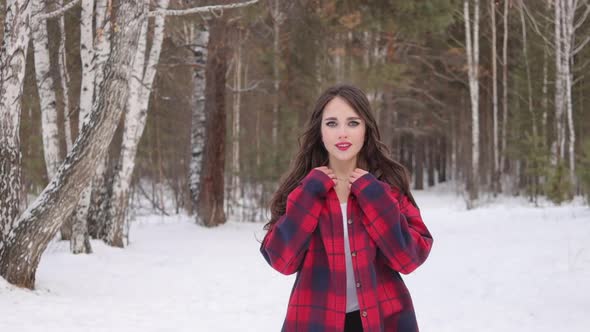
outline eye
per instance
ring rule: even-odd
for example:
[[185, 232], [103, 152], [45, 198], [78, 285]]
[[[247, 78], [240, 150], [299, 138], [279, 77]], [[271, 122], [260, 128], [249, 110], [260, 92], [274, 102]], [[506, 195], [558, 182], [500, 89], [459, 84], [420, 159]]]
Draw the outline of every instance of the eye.
[[330, 121], [326, 122], [326, 125], [329, 127], [333, 127], [337, 126], [337, 123], [334, 121]]
[[360, 123], [359, 121], [350, 121], [349, 124], [350, 126], [355, 127], [361, 124]]

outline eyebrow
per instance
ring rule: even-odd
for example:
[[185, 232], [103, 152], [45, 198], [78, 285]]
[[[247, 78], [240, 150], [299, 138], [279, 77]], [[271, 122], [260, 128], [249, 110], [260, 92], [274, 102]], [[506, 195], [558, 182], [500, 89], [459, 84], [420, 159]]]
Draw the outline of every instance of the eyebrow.
[[[361, 118], [357, 117], [349, 117], [345, 120], [361, 120]], [[329, 117], [325, 119], [325, 121], [332, 120], [339, 120], [335, 117]]]

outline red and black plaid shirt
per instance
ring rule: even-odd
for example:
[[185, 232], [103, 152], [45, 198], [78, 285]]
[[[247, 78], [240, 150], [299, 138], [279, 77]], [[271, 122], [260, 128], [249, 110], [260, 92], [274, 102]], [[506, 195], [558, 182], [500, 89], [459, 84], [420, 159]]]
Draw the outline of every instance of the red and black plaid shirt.
[[[298, 272], [289, 301], [286, 318], [281, 331], [290, 332], [343, 332], [346, 307], [346, 277], [343, 224], [341, 211], [333, 180], [320, 170], [312, 170], [288, 196], [286, 211], [267, 233], [261, 245], [261, 252], [268, 263], [279, 272], [287, 274]], [[359, 305], [364, 332], [403, 332], [418, 331], [413, 305], [408, 290], [398, 273], [409, 274], [425, 261], [430, 251], [433, 239], [422, 220], [418, 209], [403, 195], [368, 172], [352, 184], [347, 206], [347, 225]]]

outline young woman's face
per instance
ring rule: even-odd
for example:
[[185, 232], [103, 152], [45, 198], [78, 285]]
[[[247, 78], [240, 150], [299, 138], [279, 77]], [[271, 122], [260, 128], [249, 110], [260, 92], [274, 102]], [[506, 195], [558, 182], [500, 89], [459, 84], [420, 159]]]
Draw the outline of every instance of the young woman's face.
[[331, 159], [344, 161], [348, 161], [356, 157], [360, 151], [364, 143], [365, 131], [366, 129], [365, 122], [345, 100], [340, 97], [336, 96], [324, 107], [322, 118], [321, 131], [322, 139]]

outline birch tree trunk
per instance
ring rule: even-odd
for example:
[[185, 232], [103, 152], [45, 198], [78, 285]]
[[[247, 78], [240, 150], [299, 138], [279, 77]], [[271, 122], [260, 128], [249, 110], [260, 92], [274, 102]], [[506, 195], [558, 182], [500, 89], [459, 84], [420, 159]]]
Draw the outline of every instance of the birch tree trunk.
[[[93, 28], [94, 0], [81, 0], [82, 9], [80, 19], [80, 52], [82, 75], [81, 81], [78, 120], [78, 136], [82, 132], [84, 124], [91, 110], [94, 97], [94, 83], [95, 77], [94, 62]], [[75, 227], [77, 231], [83, 231], [86, 226], [86, 219], [88, 208], [89, 198], [91, 194], [92, 182], [80, 195], [80, 203], [75, 210], [74, 215], [64, 223], [61, 228], [61, 239], [66, 240], [75, 241], [72, 233], [74, 223], [81, 223]], [[83, 252], [85, 245], [71, 242], [70, 247], [75, 248], [76, 253]], [[79, 234], [75, 238], [80, 239]]]
[[502, 63], [502, 90], [503, 94], [502, 99], [502, 136], [501, 143], [499, 176], [501, 180], [504, 175], [507, 135], [508, 113], [508, 39], [509, 33], [508, 29], [509, 1], [504, 1], [503, 22], [503, 28], [504, 36], [503, 34]]
[[78, 201], [79, 195], [88, 186], [95, 167], [106, 151], [115, 131], [127, 98], [130, 69], [137, 46], [140, 25], [145, 16], [143, 0], [129, 0], [119, 3], [116, 21], [118, 26], [126, 27], [113, 35], [113, 50], [105, 67], [105, 83], [91, 114], [86, 128], [79, 136], [72, 150], [49, 185], [16, 222], [15, 227], [5, 239], [4, 246], [0, 248], [0, 273], [8, 282], [23, 287], [34, 288], [35, 275], [41, 256], [47, 245], [56, 233], [66, 217], [71, 213]]
[[493, 155], [494, 164], [492, 181], [493, 185], [493, 190], [496, 194], [500, 192], [499, 178], [500, 168], [500, 160], [498, 138], [498, 88], [497, 83], [498, 79], [497, 74], [497, 38], [496, 15], [496, 0], [490, 0], [490, 10], [491, 20], [492, 40], [491, 44], [492, 50], [492, 101], [493, 123], [493, 145], [494, 157]]
[[19, 126], [21, 110], [21, 105], [26, 63], [26, 56], [29, 42], [31, 3], [26, 0], [7, 0], [6, 5], [6, 13], [4, 27], [4, 37], [0, 51], [0, 253], [5, 250], [9, 234], [16, 225], [16, 219], [19, 213], [20, 202], [19, 195], [21, 188], [21, 158], [19, 134]]
[[111, 7], [106, 3], [113, 0], [96, 0], [95, 25], [94, 49], [96, 60], [94, 64], [95, 68], [94, 95], [98, 95], [100, 91], [100, 87], [104, 79], [104, 73], [103, 69], [110, 52], [111, 26], [110, 22], [111, 18]]
[[542, 95], [542, 101], [541, 99], [542, 111], [543, 113], [541, 118], [542, 124], [541, 124], [543, 140], [543, 145], [546, 146], [547, 140], [547, 120], [549, 108], [548, 103], [549, 99], [548, 84], [549, 84], [548, 79], [549, 76], [548, 71], [549, 61], [548, 56], [548, 52], [547, 47], [544, 47], [543, 56], [543, 72]]
[[469, 0], [464, 0], [464, 16], [466, 35], [466, 49], [468, 64], [468, 69], [469, 87], [472, 116], [472, 162], [470, 183], [468, 186], [469, 196], [468, 207], [472, 208], [478, 196], [479, 184], [479, 91], [479, 0], [474, 0], [474, 5], [473, 22], [471, 23], [469, 4]]
[[[110, 198], [109, 193], [111, 193], [113, 181], [106, 181], [105, 174], [109, 164], [109, 155], [107, 154], [102, 160], [96, 170], [92, 184], [89, 207], [86, 219], [89, 236], [96, 238], [102, 237], [108, 216], [108, 205]], [[112, 6], [108, 5], [111, 0], [96, 0], [95, 21], [95, 34], [94, 47], [96, 56], [95, 67], [94, 95], [99, 95], [101, 85], [104, 79], [104, 66], [111, 50], [111, 16]]]
[[[49, 180], [55, 175], [61, 161], [59, 151], [59, 142], [57, 120], [56, 97], [52, 78], [50, 74], [50, 60], [47, 29], [47, 24], [46, 20], [32, 19], [32, 33], [34, 54], [35, 72], [36, 83], [39, 94], [41, 117], [43, 149], [47, 175]], [[34, 13], [38, 13], [43, 11], [47, 5], [45, 0], [33, 0], [32, 8]]]
[[[83, 127], [88, 121], [88, 117], [94, 101], [95, 76], [96, 76], [94, 44], [93, 22], [94, 10], [94, 0], [82, 0], [80, 39], [80, 53], [82, 64], [82, 80], [80, 94], [78, 136], [83, 131]], [[79, 202], [72, 219], [71, 226], [66, 223], [62, 229], [62, 238], [64, 238], [64, 232], [70, 231], [70, 246], [71, 252], [75, 254], [91, 252], [89, 237], [87, 229], [87, 219], [92, 189], [92, 181], [90, 181], [89, 186], [82, 191]], [[94, 172], [92, 172], [91, 178], [94, 178]]]
[[528, 46], [527, 30], [523, 7], [524, 6], [523, 1], [525, 0], [520, 0], [519, 11], [521, 24], [522, 36], [523, 43], [522, 43], [526, 74], [527, 82], [527, 95], [528, 109], [531, 116], [531, 121], [533, 136], [538, 137], [537, 120], [533, 106], [533, 96], [530, 67], [528, 52]]
[[554, 143], [552, 163], [555, 166], [563, 159], [564, 155], [565, 132], [564, 119], [564, 86], [563, 51], [562, 18], [562, 0], [555, 0], [554, 7], [554, 23], [555, 29], [554, 33], [555, 55], [555, 77], [555, 125], [556, 139]]
[[272, 146], [276, 149], [277, 145], [279, 120], [280, 90], [280, 49], [280, 28], [285, 18], [280, 8], [280, 0], [273, 0], [271, 11], [271, 16], [273, 23], [273, 86], [274, 90], [273, 101], [272, 136]]
[[231, 182], [231, 200], [234, 204], [238, 204], [241, 200], [240, 165], [240, 115], [242, 87], [242, 30], [237, 30], [238, 38], [236, 47], [235, 58], [233, 106], [232, 127], [232, 141]]
[[194, 87], [192, 96], [194, 105], [191, 120], [191, 151], [189, 188], [191, 193], [192, 200], [196, 205], [199, 196], [203, 154], [206, 126], [205, 99], [206, 79], [205, 72], [206, 64], [208, 60], [209, 26], [205, 25], [191, 34], [194, 38], [194, 44], [193, 53], [195, 56], [194, 80], [193, 81]]
[[[62, 92], [62, 97], [64, 108], [63, 107], [64, 125], [64, 131], [66, 146], [66, 154], [70, 152], [73, 144], [70, 119], [71, 115], [71, 112], [69, 100], [69, 92], [70, 78], [67, 69], [66, 44], [66, 38], [65, 19], [63, 15], [59, 18], [60, 40], [58, 51], [58, 58], [60, 77]], [[58, 7], [63, 7], [63, 0], [57, 0]]]
[[215, 226], [225, 223], [224, 202], [224, 173], [226, 128], [225, 93], [225, 74], [227, 70], [227, 59], [228, 49], [226, 35], [227, 23], [225, 19], [217, 18], [211, 22], [211, 34], [209, 46], [209, 55], [207, 63], [206, 76], [207, 83], [206, 92], [205, 110], [207, 115], [207, 123], [205, 143], [203, 154], [203, 169], [201, 175], [200, 192], [197, 204], [197, 223], [209, 227]]
[[565, 101], [566, 113], [569, 136], [568, 157], [569, 155], [569, 172], [570, 182], [573, 186], [575, 183], [575, 128], [573, 122], [572, 84], [572, 70], [574, 58], [572, 50], [572, 44], [575, 39], [574, 20], [576, 8], [576, 5], [573, 0], [562, 0], [563, 10], [563, 26], [564, 36], [563, 40], [564, 54], [563, 62], [564, 68]]
[[[164, 36], [165, 16], [157, 16], [155, 20], [154, 35], [147, 65], [145, 63], [145, 53], [147, 42], [147, 18], [144, 23], [141, 31], [138, 49], [134, 64], [132, 78], [130, 82], [130, 94], [127, 105], [120, 157], [114, 180], [112, 199], [110, 206], [109, 221], [107, 225], [105, 242], [110, 245], [118, 247], [124, 247], [123, 235], [129, 200], [129, 192], [134, 168], [138, 145], [146, 125], [149, 101], [157, 66], [160, 56]], [[170, 0], [159, 0], [157, 4], [159, 8], [167, 8]]]
[[85, 121], [85, 117], [89, 114], [92, 107], [94, 96], [94, 83], [95, 79], [94, 60], [93, 24], [94, 0], [82, 0], [81, 22], [80, 35], [80, 54], [82, 70], [82, 80], [80, 92], [79, 119], [79, 131], [81, 131]]

